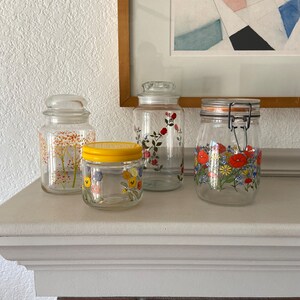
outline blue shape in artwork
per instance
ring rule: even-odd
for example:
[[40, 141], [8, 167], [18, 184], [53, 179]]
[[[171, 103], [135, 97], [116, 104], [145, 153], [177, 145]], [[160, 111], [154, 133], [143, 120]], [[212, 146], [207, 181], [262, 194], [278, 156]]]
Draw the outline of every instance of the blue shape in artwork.
[[207, 50], [221, 41], [222, 41], [222, 32], [221, 23], [220, 19], [215, 21], [204, 26], [182, 35], [175, 37], [174, 46], [174, 51], [198, 51]]
[[300, 4], [299, 0], [291, 0], [279, 7], [279, 9], [281, 16], [285, 29], [287, 35], [289, 38], [295, 26], [299, 19], [300, 15]]

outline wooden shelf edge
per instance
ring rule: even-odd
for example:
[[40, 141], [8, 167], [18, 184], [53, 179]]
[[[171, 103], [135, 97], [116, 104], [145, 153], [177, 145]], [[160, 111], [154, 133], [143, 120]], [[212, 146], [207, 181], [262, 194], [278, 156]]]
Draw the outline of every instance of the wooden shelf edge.
[[[248, 98], [256, 98], [261, 100], [261, 108], [300, 108], [300, 97], [247, 97]], [[181, 97], [179, 100], [179, 104], [183, 107], [190, 108], [201, 108], [201, 99], [208, 98], [239, 98], [239, 97]], [[136, 107], [138, 104], [138, 98], [135, 96], [129, 96], [123, 97], [120, 103], [122, 107]], [[244, 97], [240, 97], [241, 98], [246, 98]]]

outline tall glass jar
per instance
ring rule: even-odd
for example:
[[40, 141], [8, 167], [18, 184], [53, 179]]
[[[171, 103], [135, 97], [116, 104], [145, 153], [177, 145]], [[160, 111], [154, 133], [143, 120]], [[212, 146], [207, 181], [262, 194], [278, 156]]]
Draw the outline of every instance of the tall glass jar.
[[176, 189], [181, 186], [183, 180], [184, 160], [184, 142], [183, 138], [184, 116], [183, 110], [178, 104], [179, 96], [174, 94], [175, 86], [172, 82], [155, 81], [143, 83], [143, 92], [139, 96], [139, 105], [134, 111], [134, 124], [135, 138], [138, 144], [142, 145], [143, 149], [144, 169], [143, 182], [144, 186], [144, 190], [157, 191], [168, 191]]
[[208, 202], [224, 205], [246, 205], [252, 203], [257, 193], [260, 181], [262, 152], [260, 148], [260, 133], [259, 128], [260, 106], [260, 100], [254, 99], [203, 99], [202, 106], [200, 114], [201, 120], [194, 159], [195, 163], [195, 181], [197, 194], [202, 199]]
[[84, 144], [95, 141], [95, 129], [88, 123], [89, 113], [85, 108], [87, 104], [86, 100], [80, 96], [74, 95], [54, 95], [46, 99], [47, 110], [42, 113], [46, 116], [46, 124], [39, 130], [40, 154], [41, 176], [41, 183], [43, 190], [50, 193], [61, 194], [80, 193], [82, 182], [81, 175], [81, 149]]

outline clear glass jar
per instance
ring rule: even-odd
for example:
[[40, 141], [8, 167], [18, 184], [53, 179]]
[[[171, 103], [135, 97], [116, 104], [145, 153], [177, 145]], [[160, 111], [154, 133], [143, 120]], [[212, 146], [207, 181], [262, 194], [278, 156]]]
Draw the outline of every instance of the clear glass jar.
[[203, 99], [200, 115], [201, 121], [194, 158], [195, 164], [194, 177], [198, 196], [205, 201], [217, 204], [226, 205], [246, 205], [252, 203], [256, 195], [260, 181], [262, 152], [260, 148], [260, 132], [259, 128], [260, 106], [260, 100], [254, 99]]
[[50, 193], [61, 194], [80, 193], [81, 189], [81, 149], [84, 144], [95, 141], [95, 129], [88, 123], [89, 113], [85, 108], [87, 103], [85, 99], [80, 96], [74, 95], [54, 95], [46, 99], [47, 110], [43, 112], [46, 117], [46, 123], [39, 131], [40, 153], [41, 177], [41, 183], [43, 190]]
[[144, 189], [152, 191], [167, 191], [176, 189], [181, 186], [183, 181], [184, 163], [184, 142], [183, 138], [184, 120], [184, 114], [183, 110], [178, 104], [179, 95], [174, 95], [175, 85], [169, 82], [152, 81], [154, 82], [147, 82], [142, 85], [144, 90], [139, 96], [139, 106], [134, 109], [134, 126], [135, 138], [138, 144], [142, 145], [143, 149], [144, 169]]
[[83, 147], [83, 175], [82, 194], [84, 202], [92, 207], [105, 210], [118, 210], [132, 207], [140, 202], [143, 192], [143, 183], [142, 179], [143, 173], [142, 147], [135, 143], [125, 142], [97, 142], [88, 144]]

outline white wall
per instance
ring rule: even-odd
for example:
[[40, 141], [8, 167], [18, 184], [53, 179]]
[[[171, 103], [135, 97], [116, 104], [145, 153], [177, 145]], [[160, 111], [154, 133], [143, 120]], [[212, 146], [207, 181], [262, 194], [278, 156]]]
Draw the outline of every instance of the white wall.
[[[0, 204], [39, 177], [38, 148], [37, 131], [43, 122], [44, 99], [51, 94], [60, 93], [70, 93], [81, 94], [88, 100], [91, 113], [91, 123], [96, 126], [98, 139], [115, 140], [131, 140], [132, 109], [119, 107], [117, 33], [117, 0], [0, 0], [0, 7], [0, 152]], [[262, 110], [261, 122], [263, 137], [263, 147], [300, 147], [300, 135], [299, 131], [300, 109]], [[0, 300], [34, 300], [33, 274], [12, 262], [0, 259]], [[198, 120], [198, 110], [186, 109], [186, 145], [192, 147], [196, 138]]]

